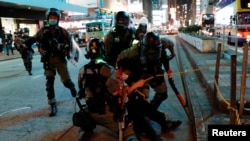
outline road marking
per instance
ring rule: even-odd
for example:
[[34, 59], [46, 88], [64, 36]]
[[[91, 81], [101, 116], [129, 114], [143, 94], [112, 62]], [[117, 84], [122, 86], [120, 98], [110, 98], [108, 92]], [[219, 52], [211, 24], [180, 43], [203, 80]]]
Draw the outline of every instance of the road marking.
[[37, 75], [33, 77], [32, 78], [32, 79], [36, 79], [45, 75]]
[[14, 112], [27, 109], [30, 109], [32, 107], [21, 107], [23, 108], [19, 108], [11, 110], [1, 113], [0, 112], [0, 116], [2, 116], [11, 112]]

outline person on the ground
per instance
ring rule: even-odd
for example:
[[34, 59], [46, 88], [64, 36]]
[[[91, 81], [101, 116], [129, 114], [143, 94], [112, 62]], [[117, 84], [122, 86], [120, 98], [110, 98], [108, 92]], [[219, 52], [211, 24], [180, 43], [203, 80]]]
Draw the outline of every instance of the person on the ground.
[[70, 76], [68, 69], [66, 57], [68, 60], [70, 57], [70, 49], [72, 46], [72, 42], [71, 37], [68, 31], [62, 27], [58, 25], [60, 18], [61, 13], [58, 9], [54, 8], [49, 8], [46, 13], [46, 18], [47, 22], [45, 26], [44, 26], [31, 38], [25, 42], [23, 43], [28, 44], [32, 44], [36, 42], [39, 44], [38, 48], [41, 55], [41, 61], [43, 64], [44, 72], [45, 70], [44, 74], [46, 78], [46, 89], [47, 93], [48, 103], [51, 106], [49, 116], [55, 116], [57, 113], [57, 102], [55, 97], [54, 84], [56, 73], [58, 73], [64, 86], [70, 90], [71, 92], [72, 97], [75, 97], [77, 93], [74, 84], [71, 79]]
[[11, 51], [11, 54], [14, 55], [14, 52], [12, 51], [14, 51], [12, 46], [13, 40], [13, 36], [11, 32], [11, 31], [8, 33], [6, 33], [5, 44], [6, 49], [6, 53], [9, 57], [9, 51]]
[[130, 47], [135, 37], [134, 29], [130, 26], [130, 18], [129, 13], [128, 13], [124, 11], [120, 11], [115, 14], [114, 23], [112, 28], [107, 34], [104, 39], [105, 49], [106, 54], [105, 55], [107, 62], [112, 65], [115, 66], [115, 63], [118, 55], [121, 51]]
[[23, 40], [23, 44], [18, 44], [16, 42], [15, 47], [18, 50], [21, 55], [21, 57], [23, 61], [24, 66], [29, 75], [32, 75], [32, 62], [34, 51], [32, 47], [32, 44], [27, 44], [29, 43], [24, 44], [25, 42], [31, 38], [29, 35], [29, 29], [27, 28], [25, 28], [21, 30], [21, 37], [19, 37]]
[[[140, 62], [139, 62], [133, 58], [125, 58], [127, 59], [122, 59], [117, 62], [117, 64], [116, 75], [118, 80], [125, 81], [129, 88], [131, 88], [127, 91], [128, 93], [128, 100], [126, 104], [127, 109], [128, 113], [128, 119], [132, 121], [134, 129], [137, 134], [139, 134], [143, 135], [151, 140], [161, 140], [160, 136], [155, 132], [154, 128], [150, 125], [150, 120], [154, 121], [160, 125], [162, 133], [167, 133], [175, 129], [180, 126], [182, 122], [178, 120], [175, 121], [171, 120], [166, 120], [165, 114], [155, 109], [142, 92], [140, 92], [140, 88], [148, 81], [145, 80], [140, 78], [140, 74], [143, 72], [140, 69]], [[140, 81], [144, 80], [142, 85]]]
[[[85, 58], [89, 59], [89, 62], [80, 68], [78, 76], [78, 82], [79, 90], [77, 98], [78, 100], [84, 99], [86, 103], [86, 111], [81, 111], [85, 114], [78, 120], [82, 124], [80, 126], [84, 133], [81, 135], [80, 140], [88, 140], [86, 134], [92, 135], [96, 124], [103, 126], [107, 128], [117, 134], [119, 130], [118, 122], [113, 119], [114, 110], [115, 106], [120, 106], [117, 104], [112, 104], [117, 102], [115, 97], [108, 91], [106, 84], [107, 79], [114, 74], [114, 68], [110, 65], [105, 62], [104, 53], [105, 52], [104, 48], [104, 44], [102, 40], [95, 38], [88, 43], [86, 50]], [[138, 137], [134, 133], [132, 126], [128, 126], [124, 129], [123, 136], [124, 141], [139, 141]], [[77, 103], [80, 107], [84, 105]], [[89, 122], [83, 122], [87, 120]]]

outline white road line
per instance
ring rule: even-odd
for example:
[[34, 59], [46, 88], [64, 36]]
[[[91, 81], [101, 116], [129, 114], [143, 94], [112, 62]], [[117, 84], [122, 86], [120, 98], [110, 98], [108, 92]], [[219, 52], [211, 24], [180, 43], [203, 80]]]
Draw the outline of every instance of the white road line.
[[21, 107], [23, 108], [19, 108], [11, 110], [1, 113], [0, 112], [0, 116], [2, 116], [8, 113], [22, 110], [29, 109], [32, 107]]
[[43, 77], [45, 75], [37, 75], [33, 77], [32, 78], [32, 79], [36, 79], [40, 77]]

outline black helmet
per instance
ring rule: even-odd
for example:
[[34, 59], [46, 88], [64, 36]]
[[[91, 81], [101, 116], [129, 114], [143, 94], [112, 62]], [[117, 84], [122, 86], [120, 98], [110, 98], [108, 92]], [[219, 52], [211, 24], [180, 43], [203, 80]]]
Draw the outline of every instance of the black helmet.
[[25, 33], [29, 33], [29, 28], [25, 27], [24, 29], [23, 27], [23, 32]]
[[47, 21], [49, 21], [49, 17], [50, 15], [54, 15], [58, 17], [58, 20], [56, 24], [58, 24], [60, 18], [60, 14], [61, 15], [59, 10], [55, 8], [52, 8], [48, 9], [46, 13], [46, 17]]
[[160, 59], [162, 50], [162, 45], [160, 37], [158, 33], [154, 32], [147, 32], [144, 36], [141, 43], [141, 59], [142, 63], [146, 63], [148, 61], [152, 61]]
[[130, 20], [129, 13], [128, 13], [124, 11], [120, 11], [116, 13], [115, 17], [114, 26], [116, 27], [127, 28], [129, 26]]
[[93, 38], [95, 39], [91, 39], [88, 44], [86, 48], [86, 52], [85, 57], [88, 59], [104, 59], [104, 52], [105, 52], [104, 48], [104, 44], [102, 40], [101, 39]]
[[143, 23], [140, 23], [136, 31], [136, 38], [139, 39], [142, 37], [143, 37], [143, 36], [147, 31], [147, 24]]

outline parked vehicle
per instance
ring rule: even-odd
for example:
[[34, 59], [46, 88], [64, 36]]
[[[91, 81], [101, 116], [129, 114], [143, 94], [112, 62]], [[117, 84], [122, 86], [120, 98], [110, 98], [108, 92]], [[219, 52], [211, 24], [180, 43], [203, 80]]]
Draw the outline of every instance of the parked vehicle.
[[93, 38], [95, 38], [99, 39], [104, 40], [104, 38], [107, 33], [110, 29], [111, 27], [109, 26], [111, 26], [109, 22], [106, 22], [103, 21], [99, 22], [91, 22], [86, 24], [86, 36], [85, 41], [87, 42]]

